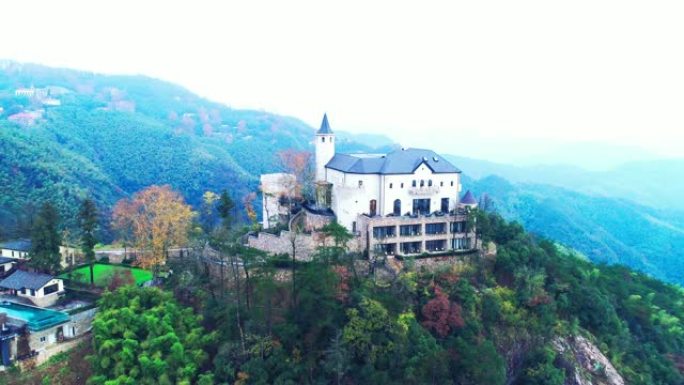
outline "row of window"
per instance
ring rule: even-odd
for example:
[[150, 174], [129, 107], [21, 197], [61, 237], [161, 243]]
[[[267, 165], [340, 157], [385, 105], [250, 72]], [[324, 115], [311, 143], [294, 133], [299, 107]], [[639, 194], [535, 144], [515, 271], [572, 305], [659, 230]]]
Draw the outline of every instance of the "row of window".
[[[427, 198], [428, 199], [413, 199], [412, 215], [428, 215], [431, 211], [431, 199]], [[393, 216], [402, 216], [402, 202], [400, 199], [396, 199], [393, 203]], [[377, 215], [377, 200], [374, 199], [369, 201], [369, 214], [371, 217]], [[447, 214], [449, 211], [450, 202], [449, 198], [442, 198], [441, 201], [440, 211]]]
[[[433, 253], [438, 252], [447, 251], [448, 247], [452, 250], [465, 250], [469, 248], [469, 240], [465, 238], [459, 238], [455, 239], [452, 239], [450, 243], [445, 240], [437, 240], [425, 241], [423, 249], [423, 242], [403, 242], [399, 244], [399, 252], [404, 255], [413, 254], [418, 254], [424, 251]], [[397, 253], [397, 243], [390, 243], [388, 244], [381, 244], [375, 245], [375, 252], [388, 255], [393, 255]]]
[[[433, 182], [431, 179], [427, 181], [427, 185], [428, 187], [432, 187], [433, 186]], [[416, 180], [412, 180], [412, 187], [417, 187], [418, 183], [418, 181]], [[425, 187], [425, 180], [420, 180], [420, 187]], [[440, 180], [440, 187], [444, 187], [444, 182]], [[389, 183], [389, 188], [392, 189], [393, 187], [393, 183]], [[404, 183], [400, 183], [400, 188], [404, 188]], [[451, 181], [450, 184], [453, 188], [454, 184], [454, 181]], [[362, 186], [362, 181], [359, 181], [359, 186]]]
[[[374, 239], [381, 238], [394, 237], [397, 235], [396, 230], [396, 226], [375, 226], [372, 231]], [[423, 234], [423, 228], [422, 224], [414, 224], [410, 225], [399, 225], [399, 236], [417, 236]], [[431, 223], [425, 224], [425, 234], [430, 235], [447, 234], [447, 222], [440, 222], [438, 223]], [[451, 233], [461, 233], [465, 232], [466, 226], [465, 221], [459, 222], [451, 222], [449, 227]]]

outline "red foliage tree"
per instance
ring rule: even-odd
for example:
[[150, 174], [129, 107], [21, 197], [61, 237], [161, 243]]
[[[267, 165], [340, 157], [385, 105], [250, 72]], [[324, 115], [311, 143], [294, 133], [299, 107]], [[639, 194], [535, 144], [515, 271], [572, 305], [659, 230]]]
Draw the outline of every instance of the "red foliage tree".
[[114, 291], [120, 287], [134, 284], [135, 280], [130, 270], [126, 269], [121, 271], [115, 271], [112, 275], [108, 283], [107, 287], [110, 291]]
[[448, 296], [444, 293], [439, 285], [435, 285], [434, 289], [435, 297], [426, 303], [422, 309], [423, 320], [422, 325], [426, 328], [435, 332], [440, 337], [446, 337], [453, 329], [464, 327], [464, 321], [461, 315], [462, 309], [458, 304], [449, 300]]
[[349, 282], [351, 277], [351, 274], [348, 269], [344, 266], [334, 265], [332, 269], [338, 277], [339, 279], [336, 289], [336, 299], [342, 302], [346, 302], [349, 296], [350, 288]]

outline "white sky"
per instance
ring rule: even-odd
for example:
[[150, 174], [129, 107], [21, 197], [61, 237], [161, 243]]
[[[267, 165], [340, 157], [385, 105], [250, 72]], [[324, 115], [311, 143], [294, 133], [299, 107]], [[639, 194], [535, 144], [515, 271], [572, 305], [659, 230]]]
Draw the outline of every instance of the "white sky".
[[642, 147], [661, 156], [684, 156], [684, 1], [452, 1], [440, 2], [418, 1], [221, 1], [18, 1], [7, 2], [0, 7], [0, 58], [111, 73], [140, 73], [176, 82], [204, 96], [237, 107], [257, 108], [298, 117], [317, 127], [323, 112], [328, 111], [333, 129], [384, 133], [405, 145], [428, 147], [444, 152], [468, 154], [467, 147], [480, 148], [490, 139], [502, 158], [522, 156], [540, 146], [572, 141], [591, 141]]

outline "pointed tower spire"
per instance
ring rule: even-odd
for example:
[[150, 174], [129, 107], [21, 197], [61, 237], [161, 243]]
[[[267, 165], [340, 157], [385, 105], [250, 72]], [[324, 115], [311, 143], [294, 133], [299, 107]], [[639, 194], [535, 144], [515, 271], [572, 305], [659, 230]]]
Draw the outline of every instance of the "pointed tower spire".
[[317, 134], [331, 134], [333, 133], [330, 127], [327, 116], [327, 113], [325, 113], [320, 127], [318, 131], [317, 130]]

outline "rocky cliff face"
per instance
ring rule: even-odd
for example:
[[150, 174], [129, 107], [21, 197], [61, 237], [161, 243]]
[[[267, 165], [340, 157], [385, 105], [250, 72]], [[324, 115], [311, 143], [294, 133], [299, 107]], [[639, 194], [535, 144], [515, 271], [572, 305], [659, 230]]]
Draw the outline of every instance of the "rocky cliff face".
[[593, 343], [583, 336], [576, 336], [567, 338], [559, 338], [554, 341], [554, 345], [562, 361], [561, 364], [566, 371], [566, 385], [625, 385], [624, 379], [615, 369], [612, 364], [598, 348]]

